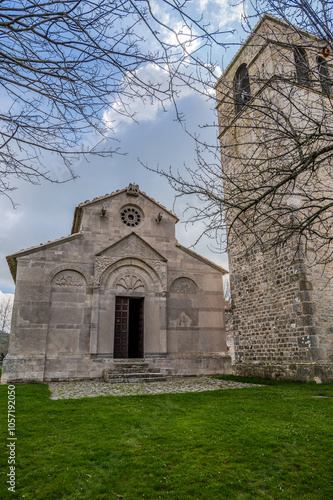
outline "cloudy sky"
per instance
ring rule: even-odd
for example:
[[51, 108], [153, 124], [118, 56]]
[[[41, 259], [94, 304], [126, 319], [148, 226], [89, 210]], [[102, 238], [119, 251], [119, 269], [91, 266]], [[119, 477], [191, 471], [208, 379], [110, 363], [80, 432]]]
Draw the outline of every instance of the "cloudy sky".
[[[179, 123], [175, 122], [175, 114], [171, 105], [165, 112], [153, 103], [132, 102], [132, 107], [137, 113], [138, 124], [127, 120], [117, 125], [116, 136], [123, 154], [116, 154], [110, 159], [95, 158], [89, 163], [83, 159], [74, 166], [78, 179], [64, 184], [52, 184], [45, 181], [38, 185], [15, 181], [16, 190], [13, 194], [13, 199], [18, 206], [14, 209], [7, 198], [0, 196], [1, 223], [0, 228], [0, 301], [4, 294], [14, 292], [14, 285], [5, 257], [14, 252], [70, 234], [74, 209], [81, 202], [124, 188], [131, 182], [139, 184], [141, 190], [175, 212], [181, 220], [176, 227], [176, 237], [181, 244], [189, 247], [195, 242], [200, 232], [200, 226], [186, 226], [184, 216], [185, 200], [177, 202], [174, 207], [174, 193], [165, 179], [145, 169], [139, 160], [151, 167], [182, 169], [184, 164], [192, 167], [195, 157], [194, 145]], [[228, 0], [196, 0], [197, 7], [209, 13], [214, 22], [224, 29], [235, 29], [234, 36], [226, 35], [226, 42], [231, 44], [228, 50], [221, 49], [219, 64], [223, 70], [238, 48], [235, 44], [246, 37], [242, 30], [240, 20], [241, 8], [228, 6]], [[185, 115], [187, 126], [194, 131], [197, 124], [212, 123], [215, 119], [213, 108], [213, 102], [196, 93], [188, 91], [182, 93], [178, 103]], [[203, 239], [193, 250], [227, 269], [227, 255], [214, 253], [209, 248], [209, 241]], [[59, 181], [65, 177], [64, 167], [46, 157], [50, 171]], [[217, 129], [210, 129], [210, 141], [215, 142], [217, 134]], [[105, 118], [113, 119], [113, 109], [105, 110]], [[151, 67], [145, 71], [154, 71]]]

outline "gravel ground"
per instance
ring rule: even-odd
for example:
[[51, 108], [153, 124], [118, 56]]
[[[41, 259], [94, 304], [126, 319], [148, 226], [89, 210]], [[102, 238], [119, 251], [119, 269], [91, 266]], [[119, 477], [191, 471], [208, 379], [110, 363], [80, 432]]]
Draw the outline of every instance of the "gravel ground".
[[258, 387], [258, 384], [252, 384], [221, 380], [208, 377], [196, 377], [194, 378], [175, 378], [162, 382], [156, 382], [142, 383], [138, 382], [134, 383], [112, 384], [106, 383], [101, 380], [92, 380], [69, 382], [55, 382], [49, 383], [49, 388], [52, 394], [50, 399], [75, 399], [87, 397], [105, 396], [109, 395], [116, 396], [124, 396], [152, 394], [174, 393], [195, 392], [200, 392], [223, 389], [233, 389], [253, 387]]

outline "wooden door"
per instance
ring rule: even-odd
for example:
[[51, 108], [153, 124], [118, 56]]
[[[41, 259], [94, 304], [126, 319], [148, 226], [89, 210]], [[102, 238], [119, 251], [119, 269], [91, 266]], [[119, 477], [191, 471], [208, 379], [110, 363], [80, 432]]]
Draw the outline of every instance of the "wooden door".
[[123, 297], [116, 297], [115, 320], [114, 343], [114, 358], [128, 358], [129, 324], [129, 298]]
[[144, 313], [144, 298], [130, 298], [129, 305], [129, 333], [128, 356], [130, 358], [143, 358], [144, 356]]
[[142, 358], [144, 357], [144, 299], [141, 299], [140, 303], [138, 319], [139, 325], [139, 329], [138, 350], [137, 357]]

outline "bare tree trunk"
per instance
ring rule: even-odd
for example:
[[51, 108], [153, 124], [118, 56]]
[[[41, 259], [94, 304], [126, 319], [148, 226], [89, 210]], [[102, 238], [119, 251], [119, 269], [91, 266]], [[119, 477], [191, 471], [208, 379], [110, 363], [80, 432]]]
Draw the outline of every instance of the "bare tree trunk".
[[10, 331], [11, 320], [13, 304], [13, 298], [11, 297], [6, 297], [8, 298], [4, 299], [0, 305], [0, 335], [3, 335], [5, 333], [9, 333]]

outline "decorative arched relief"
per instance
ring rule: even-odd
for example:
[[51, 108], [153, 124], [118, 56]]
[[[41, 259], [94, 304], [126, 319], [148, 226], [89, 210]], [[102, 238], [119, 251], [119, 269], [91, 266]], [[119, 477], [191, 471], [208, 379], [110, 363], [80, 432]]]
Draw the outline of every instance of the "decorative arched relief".
[[181, 277], [174, 280], [170, 287], [170, 293], [190, 294], [194, 294], [198, 293], [198, 288], [195, 282], [192, 280], [188, 278], [184, 277]]
[[137, 292], [144, 291], [144, 284], [142, 280], [135, 275], [133, 274], [128, 274], [120, 278], [116, 285], [116, 291], [117, 293], [126, 292]]
[[108, 290], [112, 290], [116, 292], [161, 292], [161, 283], [156, 271], [149, 267], [147, 264], [135, 259], [125, 259], [115, 263], [105, 270], [104, 274], [102, 275], [101, 288]]
[[79, 288], [83, 289], [86, 285], [85, 280], [82, 275], [81, 275], [75, 271], [73, 271], [68, 270], [62, 272], [55, 276], [55, 277], [52, 284], [54, 287], [70, 287]]
[[[162, 263], [158, 261], [149, 261], [149, 264], [139, 259], [133, 258], [118, 259], [116, 260], [112, 257], [99, 257], [99, 261], [96, 257], [94, 288], [99, 288], [114, 288], [118, 282], [113, 280], [118, 275], [118, 280], [125, 275], [132, 275], [137, 277], [142, 280], [143, 284], [146, 289], [146, 283], [144, 282], [150, 283], [149, 288], [152, 291], [166, 291], [167, 285], [167, 268], [166, 263]], [[118, 270], [121, 270], [119, 275]]]
[[133, 233], [113, 246], [103, 254], [97, 255], [95, 260], [94, 281], [94, 287], [99, 288], [109, 267], [125, 260], [138, 262], [138, 267], [149, 268], [158, 276], [164, 291], [166, 291], [167, 269], [167, 264], [155, 251], [142, 241]]
[[[84, 280], [84, 285], [91, 286], [92, 282], [90, 275], [82, 267], [70, 264], [71, 265], [66, 265], [60, 266], [53, 270], [49, 275], [48, 280], [50, 284], [54, 285], [55, 281], [58, 281], [61, 275], [64, 275], [64, 278], [72, 276], [74, 280], [79, 277]], [[74, 285], [67, 285], [63, 284], [59, 286], [76, 286]]]

